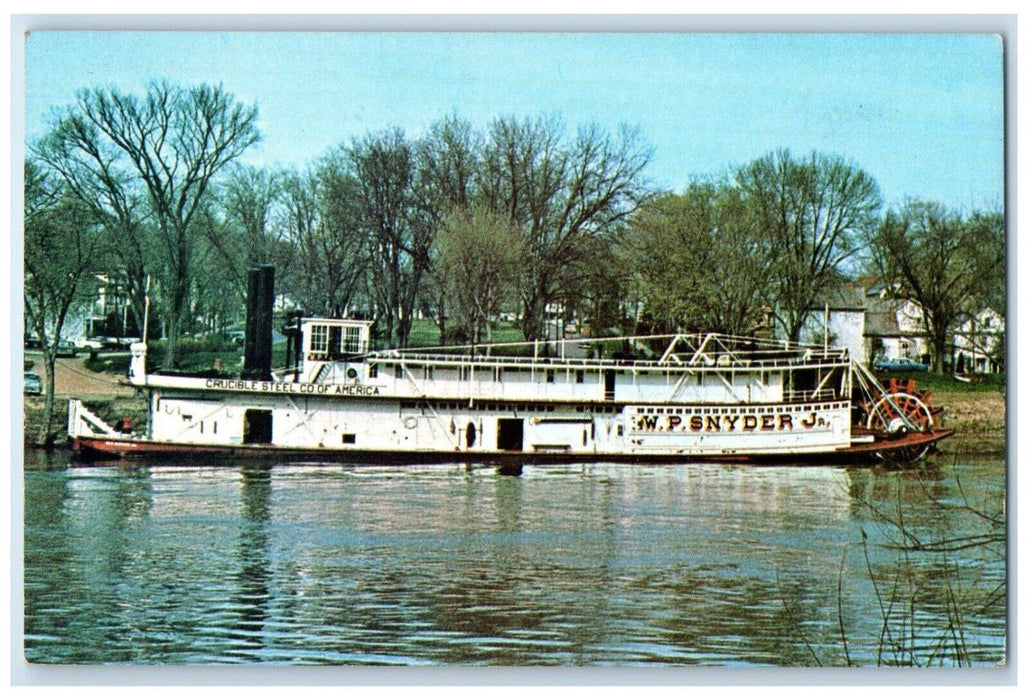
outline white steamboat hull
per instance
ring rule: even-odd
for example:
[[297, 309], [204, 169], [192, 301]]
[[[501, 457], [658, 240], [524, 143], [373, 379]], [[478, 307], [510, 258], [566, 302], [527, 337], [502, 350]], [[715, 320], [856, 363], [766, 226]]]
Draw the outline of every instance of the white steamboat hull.
[[[552, 461], [583, 460], [740, 460], [782, 458], [798, 461], [886, 451], [909, 444], [880, 436], [851, 434], [850, 402], [841, 401], [783, 405], [672, 406], [666, 405], [541, 404], [490, 401], [469, 404], [450, 400], [405, 400], [367, 396], [362, 398], [291, 395], [229, 391], [195, 397], [154, 393], [150, 429], [151, 437], [144, 438], [93, 429], [82, 406], [72, 406], [70, 432], [77, 450], [99, 457], [124, 457], [134, 455], [287, 455], [337, 460], [421, 458], [430, 459]], [[936, 431], [919, 437], [933, 443], [949, 431]]]

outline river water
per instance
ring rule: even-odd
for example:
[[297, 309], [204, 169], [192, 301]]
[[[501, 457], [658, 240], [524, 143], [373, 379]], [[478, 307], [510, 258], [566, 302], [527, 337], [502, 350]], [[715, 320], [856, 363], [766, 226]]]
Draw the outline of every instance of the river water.
[[209, 664], [531, 666], [997, 666], [1006, 659], [1005, 466], [995, 458], [945, 460], [909, 471], [864, 468], [592, 465], [527, 467], [520, 476], [505, 476], [483, 465], [388, 467], [286, 464], [269, 467], [77, 467], [60, 458], [48, 464], [29, 463], [24, 474], [24, 654], [31, 664]]

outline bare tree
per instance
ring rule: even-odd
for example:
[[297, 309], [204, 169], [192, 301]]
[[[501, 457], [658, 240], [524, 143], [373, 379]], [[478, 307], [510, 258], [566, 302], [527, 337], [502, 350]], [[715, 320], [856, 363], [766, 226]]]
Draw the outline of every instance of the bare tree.
[[104, 248], [109, 254], [93, 261], [94, 272], [106, 272], [111, 279], [123, 279], [131, 313], [136, 327], [142, 330], [145, 313], [146, 279], [157, 264], [152, 248], [153, 231], [148, 222], [149, 213], [145, 194], [141, 190], [124, 153], [102, 135], [96, 125], [74, 111], [70, 111], [32, 148], [33, 154], [61, 177], [67, 190], [81, 202], [103, 226], [103, 231], [110, 239], [110, 244]]
[[267, 169], [248, 165], [234, 164], [229, 170], [220, 193], [221, 203], [227, 219], [238, 232], [238, 238], [242, 243], [241, 258], [245, 270], [275, 261], [277, 245], [279, 238], [272, 226], [275, 207], [279, 198], [281, 188], [280, 175]]
[[239, 301], [235, 308], [243, 308], [247, 288], [248, 270], [264, 264], [275, 264], [278, 279], [288, 278], [293, 250], [286, 232], [286, 215], [283, 204], [283, 174], [275, 170], [240, 164], [232, 164], [216, 188], [211, 189], [201, 214], [197, 215], [197, 229], [205, 242], [197, 249], [209, 253], [208, 270], [219, 264], [219, 280], [207, 280], [193, 285], [195, 289], [205, 288], [222, 291], [221, 302], [231, 297]]
[[69, 314], [76, 305], [87, 305], [92, 299], [89, 292], [95, 292], [94, 258], [103, 240], [91, 211], [75, 195], [64, 188], [59, 177], [47, 172], [33, 161], [25, 161], [25, 178], [24, 261], [25, 267], [24, 306], [28, 322], [41, 345], [46, 377], [44, 388], [44, 413], [39, 442], [52, 447], [53, 439], [51, 432], [54, 415], [55, 371], [58, 346]]
[[412, 146], [399, 128], [353, 140], [349, 153], [353, 176], [359, 185], [362, 228], [370, 241], [370, 258], [373, 269], [371, 284], [380, 313], [384, 316], [385, 333], [390, 340], [395, 336], [400, 346], [407, 346], [420, 284], [429, 267], [433, 228], [431, 218], [419, 207], [413, 193], [416, 174], [416, 160]]
[[415, 183], [415, 195], [419, 208], [428, 213], [434, 224], [438, 224], [447, 216], [457, 210], [468, 211], [477, 193], [482, 138], [474, 132], [470, 123], [455, 116], [451, 116], [437, 122], [430, 127], [426, 135], [415, 143], [416, 168]]
[[834, 284], [843, 264], [854, 255], [866, 234], [873, 229], [881, 202], [878, 186], [870, 175], [838, 156], [813, 153], [804, 160], [795, 160], [786, 149], [763, 157], [737, 170], [734, 177], [746, 200], [746, 204], [768, 238], [764, 251], [769, 279], [774, 281], [773, 300], [776, 314], [790, 340], [797, 341], [808, 313]]
[[348, 312], [365, 287], [368, 264], [368, 241], [360, 231], [359, 187], [349, 170], [347, 155], [340, 150], [326, 156], [313, 171], [304, 174], [290, 173], [283, 180], [284, 203], [286, 211], [285, 224], [294, 262], [293, 271], [287, 271], [283, 286], [293, 293], [299, 303], [310, 313], [338, 316]]
[[962, 313], [973, 314], [980, 310], [977, 306], [992, 297], [1004, 278], [1003, 261], [1005, 257], [1004, 221], [1001, 213], [975, 213], [966, 218], [934, 202], [910, 201], [898, 211], [890, 211], [869, 241], [874, 270], [900, 290], [906, 290], [921, 308], [932, 350], [933, 367], [942, 370], [951, 329]]
[[78, 149], [93, 144], [97, 153], [121, 152], [130, 164], [126, 170], [141, 182], [159, 241], [162, 266], [156, 270], [163, 294], [168, 345], [164, 365], [172, 368], [176, 363], [176, 347], [187, 304], [193, 266], [194, 238], [193, 221], [217, 173], [260, 138], [256, 127], [257, 109], [240, 104], [220, 86], [203, 85], [183, 88], [164, 83], [153, 83], [142, 98], [110, 89], [97, 88], [80, 92], [70, 115], [92, 126], [82, 134], [89, 137]]
[[561, 295], [569, 275], [585, 256], [588, 238], [612, 230], [634, 212], [646, 195], [640, 175], [651, 155], [633, 130], [622, 129], [616, 140], [593, 125], [580, 129], [573, 143], [564, 145], [562, 124], [555, 118], [520, 121], [503, 117], [493, 122], [483, 151], [482, 195], [491, 210], [504, 213], [524, 234], [522, 244], [521, 327], [527, 339], [539, 339], [544, 333], [546, 307]]

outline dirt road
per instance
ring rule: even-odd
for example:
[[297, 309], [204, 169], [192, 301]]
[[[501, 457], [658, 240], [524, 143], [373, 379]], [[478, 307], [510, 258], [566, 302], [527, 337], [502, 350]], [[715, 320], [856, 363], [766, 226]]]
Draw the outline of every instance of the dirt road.
[[[84, 367], [84, 355], [73, 358], [58, 358], [55, 370], [55, 393], [58, 398], [102, 398], [124, 396], [133, 396], [135, 392], [126, 379], [108, 374], [92, 372]], [[33, 360], [35, 364], [32, 369], [46, 381], [46, 374], [42, 356], [38, 353], [26, 353], [26, 359]]]

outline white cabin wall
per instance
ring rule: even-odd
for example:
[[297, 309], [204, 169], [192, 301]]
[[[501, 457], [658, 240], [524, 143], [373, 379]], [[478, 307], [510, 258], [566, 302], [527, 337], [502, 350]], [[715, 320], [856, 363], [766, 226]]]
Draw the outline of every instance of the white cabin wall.
[[151, 416], [151, 432], [154, 439], [161, 440], [172, 440], [194, 444], [241, 444], [243, 437], [243, 408], [226, 404], [220, 401], [169, 398], [157, 396], [154, 400]]
[[831, 311], [829, 319], [829, 328], [830, 336], [834, 336], [833, 346], [845, 348], [849, 351], [850, 357], [864, 364], [870, 360], [866, 355], [864, 339], [865, 313], [862, 309], [861, 311]]

